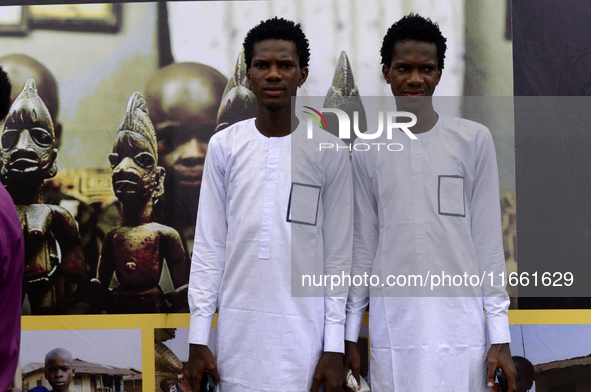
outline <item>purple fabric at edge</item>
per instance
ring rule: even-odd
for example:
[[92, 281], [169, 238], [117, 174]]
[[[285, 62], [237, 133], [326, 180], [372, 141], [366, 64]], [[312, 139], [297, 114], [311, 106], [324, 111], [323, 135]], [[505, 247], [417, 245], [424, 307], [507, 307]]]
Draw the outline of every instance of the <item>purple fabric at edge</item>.
[[5, 391], [10, 387], [17, 367], [19, 355], [21, 331], [21, 303], [24, 262], [24, 242], [21, 224], [14, 203], [2, 184], [0, 183], [0, 319], [0, 391]]

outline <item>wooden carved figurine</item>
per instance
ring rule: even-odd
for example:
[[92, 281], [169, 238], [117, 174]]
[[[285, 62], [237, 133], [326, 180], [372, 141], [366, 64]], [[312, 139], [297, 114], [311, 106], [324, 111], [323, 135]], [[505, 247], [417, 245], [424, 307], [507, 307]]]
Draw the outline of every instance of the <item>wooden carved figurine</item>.
[[159, 70], [152, 76], [145, 89], [145, 96], [158, 141], [158, 162], [167, 171], [164, 185], [165, 193], [155, 209], [156, 220], [177, 230], [180, 234], [188, 254], [192, 252], [200, 188], [208, 142], [215, 131], [217, 114], [227, 78], [214, 68], [200, 63], [188, 62], [172, 64]]
[[[173, 305], [173, 310], [179, 310], [187, 306], [187, 294], [188, 274], [186, 270], [186, 255], [178, 232], [172, 228], [153, 221], [153, 205], [164, 192], [163, 185], [165, 170], [158, 165], [156, 135], [148, 114], [146, 102], [140, 93], [136, 92], [129, 99], [124, 120], [119, 128], [112, 152], [108, 157], [113, 171], [112, 182], [114, 192], [121, 205], [121, 223], [106, 234], [100, 256], [97, 274], [97, 278], [104, 292], [110, 292], [107, 308], [108, 313], [163, 313], [169, 311], [165, 298]], [[176, 290], [165, 297], [159, 284], [165, 259]], [[113, 272], [119, 284], [111, 292], [107, 291], [112, 280]]]
[[244, 54], [244, 50], [242, 50], [239, 55], [236, 62], [234, 72], [232, 76], [228, 81], [223, 94], [219, 110], [218, 109], [216, 132], [228, 127], [233, 124], [256, 116], [257, 99], [251, 89], [246, 77], [246, 66]]
[[[357, 112], [359, 117], [358, 123], [360, 132], [365, 132], [367, 129], [367, 123], [365, 110], [357, 87], [355, 83], [350, 62], [346, 54], [343, 50], [339, 57], [332, 83], [326, 95], [323, 107], [340, 109], [346, 112], [351, 120], [354, 118], [354, 113]], [[325, 115], [329, 131], [338, 137], [338, 120], [335, 114], [327, 113]], [[350, 130], [351, 138], [343, 141], [348, 144], [354, 142], [356, 135], [352, 127]], [[350, 126], [353, 127], [353, 121]]]
[[54, 177], [57, 172], [56, 160], [57, 150], [54, 146], [55, 136], [53, 124], [47, 108], [37, 93], [35, 81], [30, 78], [12, 105], [2, 131], [1, 144], [2, 165], [1, 174], [3, 183], [13, 199], [22, 223], [25, 240], [25, 269], [23, 287], [23, 297], [28, 296], [31, 314], [55, 314], [83, 312], [87, 299], [85, 293], [88, 274], [85, 266], [76, 224], [73, 218], [67, 210], [59, 206], [43, 204], [43, 180]]

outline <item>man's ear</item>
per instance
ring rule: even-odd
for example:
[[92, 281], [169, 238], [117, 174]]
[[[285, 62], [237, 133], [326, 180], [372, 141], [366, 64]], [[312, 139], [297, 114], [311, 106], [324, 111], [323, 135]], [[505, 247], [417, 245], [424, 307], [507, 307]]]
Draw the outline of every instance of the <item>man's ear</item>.
[[442, 69], [438, 70], [437, 86], [440, 81], [442, 74], [443, 70]]
[[382, 66], [382, 70], [383, 76], [387, 83], [390, 84], [389, 69], [384, 63]]
[[300, 79], [298, 85], [300, 87], [304, 84], [307, 79], [309, 70], [308, 67], [302, 67], [304, 68], [300, 69]]
[[251, 82], [250, 71], [250, 67], [247, 67], [246, 72], [246, 76], [249, 86], [251, 86], [252, 88]]
[[75, 369], [76, 368], [72, 367], [72, 377], [76, 376], [75, 375]]

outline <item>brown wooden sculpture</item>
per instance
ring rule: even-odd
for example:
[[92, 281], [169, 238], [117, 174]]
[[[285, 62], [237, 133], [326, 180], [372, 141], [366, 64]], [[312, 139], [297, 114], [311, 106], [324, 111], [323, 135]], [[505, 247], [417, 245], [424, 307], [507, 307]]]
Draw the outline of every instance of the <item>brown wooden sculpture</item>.
[[256, 111], [257, 101], [251, 89], [246, 77], [246, 65], [243, 49], [238, 56], [235, 66], [234, 72], [232, 76], [228, 81], [223, 94], [217, 116], [217, 121], [216, 132], [224, 129], [237, 122], [252, 118], [256, 116]]
[[[34, 79], [36, 84], [39, 96], [47, 108], [52, 120], [55, 138], [54, 146], [60, 153], [61, 140], [66, 140], [73, 135], [67, 133], [67, 130], [63, 136], [63, 126], [60, 121], [59, 116], [60, 101], [59, 96], [59, 90], [56, 78], [48, 68], [37, 60], [24, 54], [8, 54], [0, 58], [0, 65], [7, 73], [12, 85], [11, 102], [14, 102], [29, 79]], [[99, 255], [100, 243], [104, 237], [97, 226], [97, 214], [95, 210], [89, 203], [67, 189], [60, 180], [50, 179], [44, 182], [43, 197], [43, 203], [59, 205], [67, 209], [76, 221], [81, 240], [81, 245], [87, 270], [95, 273]]]
[[[367, 129], [367, 123], [365, 110], [360, 95], [359, 91], [355, 83], [351, 65], [345, 51], [342, 51], [339, 57], [335, 71], [332, 84], [329, 88], [323, 106], [325, 108], [334, 108], [342, 110], [346, 112], [351, 120], [354, 118], [354, 113], [357, 112], [359, 116], [359, 130], [364, 133]], [[339, 129], [337, 116], [331, 113], [326, 113], [325, 117], [328, 124], [329, 131], [337, 137]], [[346, 144], [353, 143], [356, 137], [352, 127], [349, 133], [353, 136], [349, 139], [342, 139]], [[354, 123], [351, 122], [351, 128]]]
[[109, 287], [114, 272], [119, 285], [113, 289], [107, 307], [108, 313], [163, 313], [169, 310], [165, 301], [165, 297], [159, 283], [165, 260], [168, 266], [173, 284], [176, 290], [167, 297], [176, 311], [186, 306], [188, 275], [186, 271], [186, 255], [178, 232], [172, 228], [153, 221], [153, 205], [164, 192], [163, 185], [165, 170], [158, 165], [156, 136], [150, 119], [145, 101], [141, 94], [136, 92], [129, 99], [124, 120], [117, 133], [116, 141], [109, 159], [113, 171], [112, 182], [115, 195], [121, 203], [121, 225], [108, 232], [103, 242], [97, 274], [97, 278], [105, 293]]
[[147, 84], [145, 96], [158, 141], [158, 158], [160, 165], [166, 169], [165, 194], [155, 210], [155, 216], [157, 221], [176, 229], [180, 234], [188, 254], [192, 252], [201, 180], [208, 143], [215, 130], [217, 113], [227, 79], [216, 69], [200, 63], [187, 62], [172, 64], [157, 71]]
[[35, 81], [30, 78], [12, 105], [3, 129], [1, 141], [2, 167], [1, 171], [2, 181], [17, 207], [22, 224], [25, 240], [25, 266], [23, 296], [28, 296], [32, 314], [55, 314], [83, 312], [87, 299], [84, 292], [88, 285], [87, 279], [88, 273], [85, 267], [76, 223], [68, 211], [59, 206], [43, 204], [43, 181], [56, 175], [57, 171], [56, 160], [57, 150], [54, 146], [55, 136], [53, 124], [47, 108], [37, 93]]

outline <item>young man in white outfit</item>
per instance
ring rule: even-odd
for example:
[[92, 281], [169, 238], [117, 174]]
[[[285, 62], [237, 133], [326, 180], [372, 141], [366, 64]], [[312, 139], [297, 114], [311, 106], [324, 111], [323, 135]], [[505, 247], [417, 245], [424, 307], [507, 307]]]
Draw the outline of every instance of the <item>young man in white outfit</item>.
[[[335, 137], [319, 129], [313, 129], [314, 139], [307, 138], [306, 122], [297, 120], [290, 103], [308, 76], [309, 43], [297, 23], [275, 18], [261, 23], [247, 34], [244, 44], [248, 80], [258, 101], [256, 118], [237, 123], [214, 135], [209, 142], [201, 190], [190, 279], [189, 302], [191, 313], [189, 370], [193, 391], [197, 391], [203, 371], [209, 371], [218, 385], [218, 392], [236, 391], [289, 392], [318, 391], [323, 383], [326, 391], [337, 391], [343, 379], [344, 325], [347, 287], [340, 287], [325, 297], [323, 289], [308, 296], [293, 296], [293, 284], [301, 284], [299, 271], [315, 271], [321, 274], [350, 273], [352, 230], [352, 184], [348, 149]], [[210, 325], [217, 306], [218, 310], [215, 358], [207, 347]], [[341, 150], [319, 151], [320, 142], [341, 144]]]
[[[498, 178], [495, 151], [490, 131], [483, 125], [470, 121], [436, 113], [431, 98], [442, 75], [446, 45], [437, 23], [411, 13], [392, 25], [385, 36], [381, 50], [383, 75], [396, 99], [397, 110], [413, 113], [418, 121], [410, 129], [416, 139], [395, 128], [389, 140], [385, 132], [373, 142], [398, 143], [404, 147], [399, 151], [353, 149], [352, 159], [355, 201], [354, 236], [352, 275], [374, 274], [386, 283], [386, 276], [419, 276], [427, 280], [427, 287], [351, 286], [347, 308], [345, 368], [352, 368], [357, 379], [359, 374], [359, 356], [356, 345], [363, 316], [369, 302], [370, 371], [369, 379], [372, 392], [447, 391], [489, 391], [494, 385], [494, 372], [499, 365], [507, 375], [510, 392], [515, 390], [515, 373], [509, 347], [510, 338], [507, 315], [509, 300], [498, 275], [504, 268], [501, 227]], [[481, 286], [462, 281], [461, 286], [442, 289], [430, 290], [430, 275], [487, 276], [492, 272], [497, 282], [492, 287], [487, 279]], [[492, 345], [487, 353], [487, 332]]]

